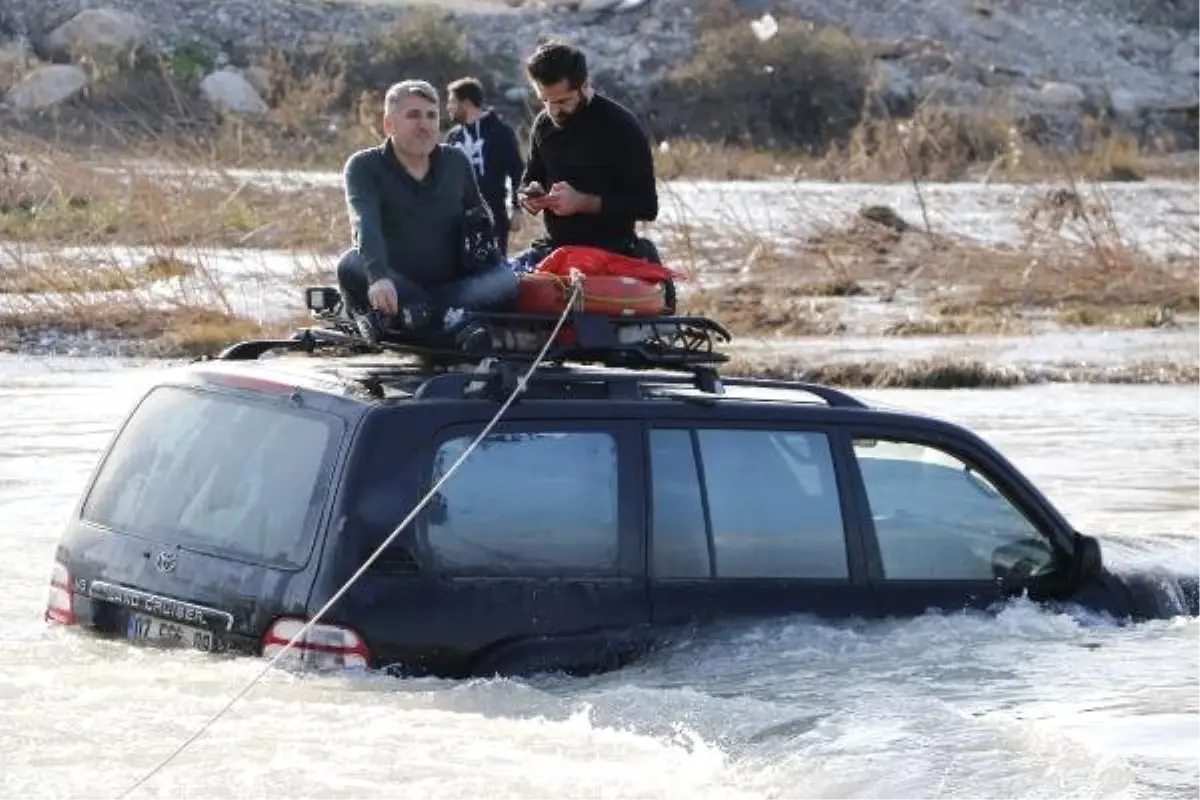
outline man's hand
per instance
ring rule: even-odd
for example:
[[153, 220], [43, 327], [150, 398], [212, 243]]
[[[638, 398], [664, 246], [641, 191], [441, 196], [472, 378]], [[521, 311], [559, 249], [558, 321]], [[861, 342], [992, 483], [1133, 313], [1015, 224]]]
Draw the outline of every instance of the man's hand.
[[390, 315], [398, 314], [398, 300], [395, 286], [392, 280], [384, 278], [373, 282], [368, 289], [368, 299], [372, 308]]
[[534, 181], [519, 189], [519, 195], [521, 200], [521, 204], [530, 214], [536, 214], [545, 209], [547, 200], [545, 190], [538, 182]]
[[598, 213], [600, 209], [600, 200], [598, 196], [583, 193], [578, 191], [567, 182], [556, 182], [551, 187], [550, 192], [546, 195], [544, 207], [559, 216], [568, 216], [584, 213]]
[[514, 207], [511, 211], [509, 219], [509, 227], [511, 232], [520, 232], [523, 226], [524, 217], [522, 211], [519, 207]]

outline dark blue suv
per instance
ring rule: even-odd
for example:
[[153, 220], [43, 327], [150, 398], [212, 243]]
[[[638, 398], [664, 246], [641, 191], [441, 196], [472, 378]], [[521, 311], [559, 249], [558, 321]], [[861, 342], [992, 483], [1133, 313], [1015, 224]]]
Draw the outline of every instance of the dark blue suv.
[[[875, 408], [826, 385], [721, 378], [709, 358], [643, 359], [636, 368], [578, 364], [553, 354], [523, 386], [518, 398], [415, 518], [288, 652], [304, 665], [369, 667], [409, 675], [471, 676], [553, 669], [584, 671], [614, 668], [699, 624], [724, 618], [798, 614], [862, 618], [919, 614], [929, 609], [984, 608], [1020, 594], [1048, 603], [1079, 604], [1131, 620], [1197, 612], [1196, 581], [1168, 586], [1148, 576], [1117, 576], [1103, 568], [1098, 541], [1077, 531], [1032, 484], [989, 444], [959, 426], [923, 416]], [[347, 337], [308, 329], [287, 340], [241, 343], [214, 360], [190, 364], [146, 393], [113, 438], [57, 548], [46, 617], [114, 636], [228, 652], [275, 655], [336, 595], [485, 429], [515, 386], [513, 362], [502, 357], [467, 366], [439, 365], [376, 343], [356, 354]], [[592, 321], [579, 317], [576, 348]]]

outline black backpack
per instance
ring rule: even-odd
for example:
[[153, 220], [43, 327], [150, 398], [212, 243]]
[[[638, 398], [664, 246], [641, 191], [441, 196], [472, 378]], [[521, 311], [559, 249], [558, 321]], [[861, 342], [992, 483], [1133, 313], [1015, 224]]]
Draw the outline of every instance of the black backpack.
[[463, 275], [471, 275], [502, 263], [503, 259], [497, 240], [494, 224], [490, 211], [486, 204], [482, 203], [465, 211], [462, 226], [463, 231], [462, 242], [461, 270]]

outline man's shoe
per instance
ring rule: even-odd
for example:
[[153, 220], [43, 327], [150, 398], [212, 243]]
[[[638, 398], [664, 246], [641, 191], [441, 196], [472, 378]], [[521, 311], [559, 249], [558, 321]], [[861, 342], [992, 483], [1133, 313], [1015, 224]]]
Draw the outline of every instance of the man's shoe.
[[364, 313], [352, 313], [351, 315], [360, 335], [371, 344], [376, 344], [383, 336], [385, 326], [378, 311], [372, 310]]
[[429, 328], [433, 320], [433, 313], [427, 305], [420, 303], [414, 303], [400, 307], [400, 313], [394, 322], [399, 322], [399, 327], [408, 332], [417, 333], [424, 331]]
[[455, 332], [463, 325], [466, 318], [466, 314], [465, 310], [461, 308], [451, 307], [445, 311], [442, 321], [442, 330], [446, 332]]
[[482, 358], [490, 354], [492, 350], [492, 336], [487, 328], [478, 322], [468, 322], [456, 334], [454, 340], [460, 351], [473, 358]]
[[490, 353], [492, 349], [492, 337], [490, 331], [483, 325], [471, 319], [464, 309], [451, 307], [445, 313], [442, 320], [442, 330], [458, 350], [472, 357], [482, 357]]

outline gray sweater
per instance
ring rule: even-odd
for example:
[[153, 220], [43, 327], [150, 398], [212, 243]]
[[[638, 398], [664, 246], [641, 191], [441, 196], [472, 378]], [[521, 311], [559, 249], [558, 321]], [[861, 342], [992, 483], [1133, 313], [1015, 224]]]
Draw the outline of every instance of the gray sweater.
[[369, 279], [373, 281], [396, 274], [427, 287], [459, 278], [463, 244], [462, 221], [465, 210], [480, 205], [481, 199], [472, 168], [464, 154], [455, 147], [439, 144], [431, 156], [430, 169], [421, 181], [414, 179], [395, 158], [389, 142], [359, 151], [349, 157], [344, 169], [345, 192], [354, 245], [364, 258]]

